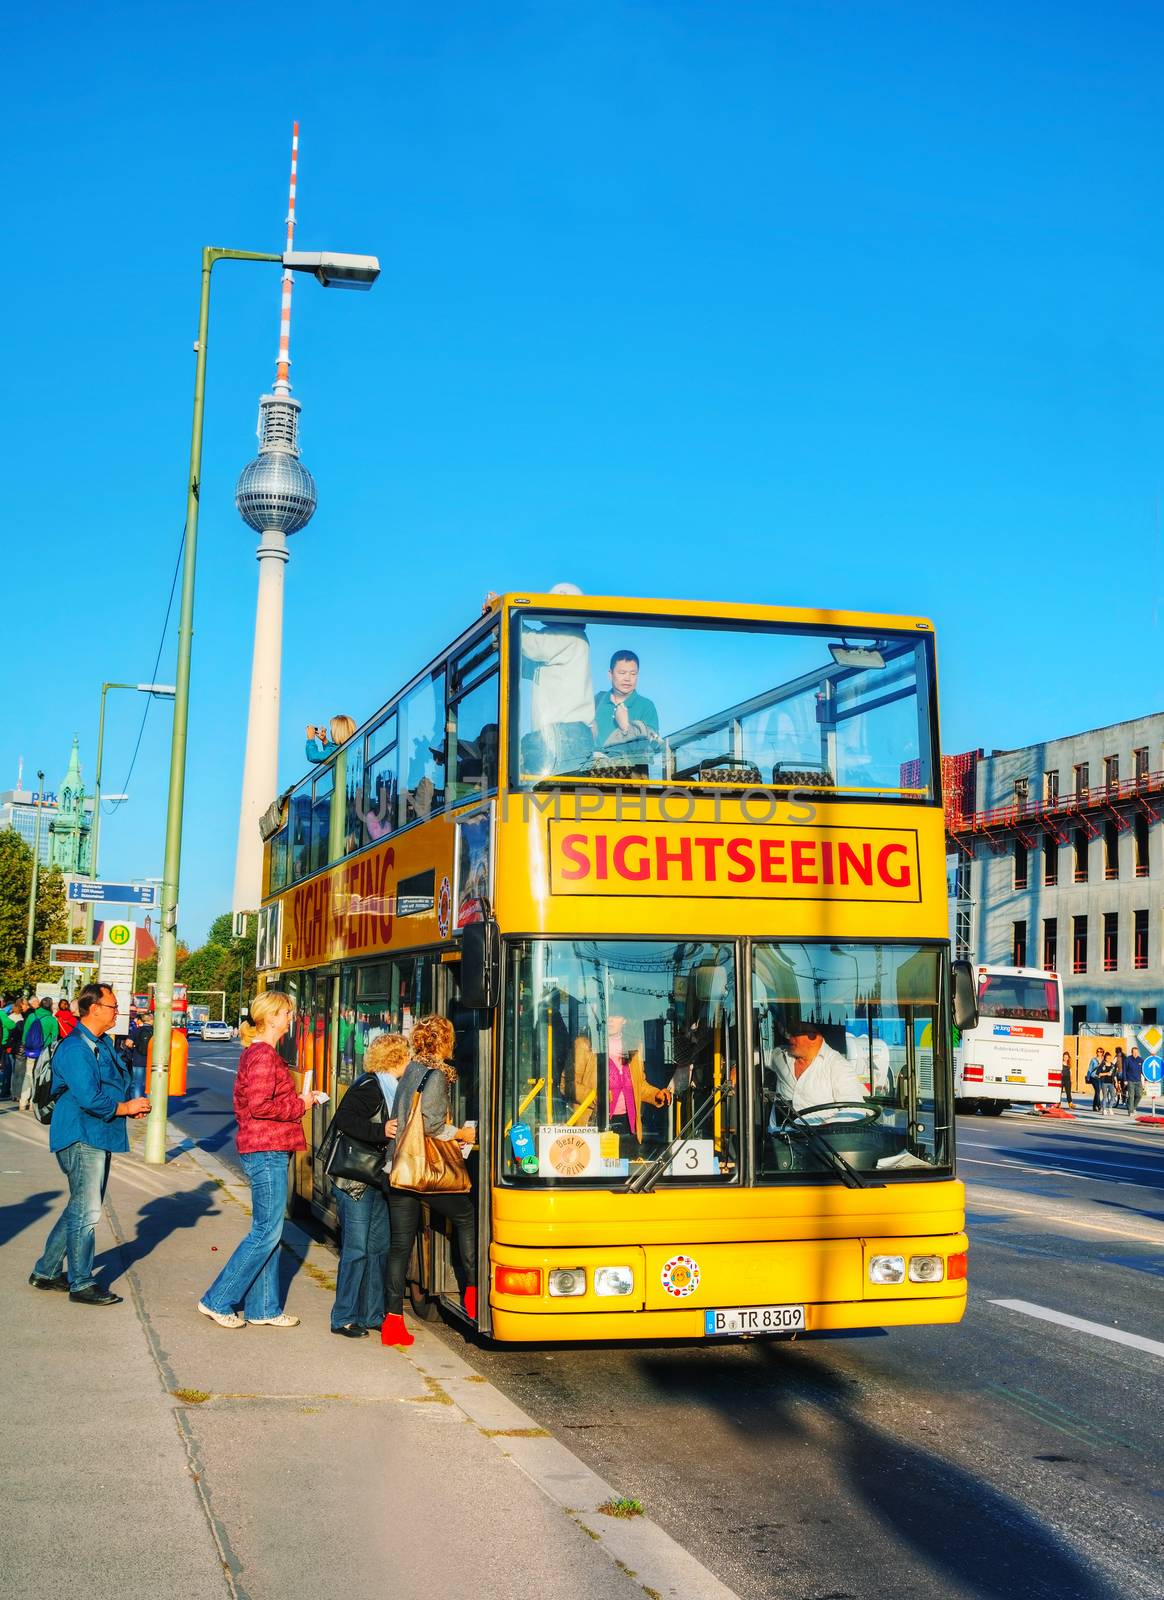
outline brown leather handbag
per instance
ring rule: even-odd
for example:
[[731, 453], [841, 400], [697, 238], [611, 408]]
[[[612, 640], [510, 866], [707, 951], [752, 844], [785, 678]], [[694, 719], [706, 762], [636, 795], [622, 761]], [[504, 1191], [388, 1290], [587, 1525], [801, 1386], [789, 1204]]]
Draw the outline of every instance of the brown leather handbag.
[[389, 1187], [419, 1193], [469, 1193], [471, 1180], [457, 1140], [442, 1140], [425, 1134], [421, 1104], [421, 1096], [426, 1078], [415, 1092], [406, 1123], [398, 1138], [389, 1177]]

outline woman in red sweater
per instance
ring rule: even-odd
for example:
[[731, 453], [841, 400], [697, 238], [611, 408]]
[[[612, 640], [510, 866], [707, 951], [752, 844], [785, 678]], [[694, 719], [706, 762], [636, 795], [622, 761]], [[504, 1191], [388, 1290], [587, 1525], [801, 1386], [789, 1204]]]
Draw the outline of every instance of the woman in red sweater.
[[250, 1012], [254, 1024], [242, 1027], [243, 1048], [233, 1098], [238, 1127], [236, 1144], [252, 1190], [252, 1226], [197, 1306], [200, 1312], [225, 1328], [243, 1328], [248, 1322], [279, 1327], [297, 1327], [300, 1318], [284, 1313], [279, 1303], [279, 1254], [286, 1202], [288, 1168], [292, 1153], [307, 1149], [301, 1122], [311, 1104], [327, 1099], [318, 1091], [304, 1099], [296, 1092], [291, 1074], [275, 1050], [294, 1019], [294, 1002], [285, 994], [268, 990], [251, 1001]]

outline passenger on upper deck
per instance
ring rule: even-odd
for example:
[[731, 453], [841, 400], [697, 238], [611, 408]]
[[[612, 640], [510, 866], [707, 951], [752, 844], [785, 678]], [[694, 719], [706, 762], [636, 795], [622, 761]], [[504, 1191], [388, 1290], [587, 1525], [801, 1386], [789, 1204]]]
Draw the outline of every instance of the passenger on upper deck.
[[[522, 625], [521, 648], [525, 663], [532, 663], [532, 690], [530, 699], [532, 730], [522, 741], [522, 770], [536, 776], [579, 771], [587, 765], [594, 750], [594, 698], [590, 668], [590, 648], [583, 625], [558, 620], [537, 629]], [[582, 594], [576, 585], [569, 583], [555, 584], [549, 593], [567, 595]]]
[[308, 725], [305, 730], [307, 740], [305, 753], [308, 760], [314, 763], [325, 761], [335, 754], [337, 748], [354, 734], [357, 724], [350, 716], [341, 714], [331, 718], [328, 727]]
[[769, 1122], [769, 1130], [773, 1132], [779, 1121], [782, 1105], [794, 1114], [810, 1109], [864, 1103], [867, 1097], [864, 1083], [849, 1060], [826, 1042], [819, 1025], [797, 1016], [784, 1025], [787, 1048], [774, 1050], [771, 1063], [775, 1078], [775, 1102]]
[[652, 747], [661, 743], [658, 727], [658, 713], [654, 702], [638, 693], [639, 658], [633, 650], [624, 648], [615, 651], [610, 659], [609, 675], [611, 687], [595, 697], [595, 720], [598, 747], [607, 753], [616, 753], [621, 757], [649, 755]]

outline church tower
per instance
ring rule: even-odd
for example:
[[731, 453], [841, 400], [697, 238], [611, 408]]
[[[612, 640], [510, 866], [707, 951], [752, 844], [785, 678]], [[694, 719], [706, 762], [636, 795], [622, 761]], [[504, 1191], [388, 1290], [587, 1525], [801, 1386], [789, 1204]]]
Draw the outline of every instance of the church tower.
[[91, 822], [86, 809], [85, 794], [79, 759], [79, 741], [75, 735], [67, 772], [58, 789], [57, 812], [50, 824], [50, 865], [57, 867], [65, 874], [89, 874]]

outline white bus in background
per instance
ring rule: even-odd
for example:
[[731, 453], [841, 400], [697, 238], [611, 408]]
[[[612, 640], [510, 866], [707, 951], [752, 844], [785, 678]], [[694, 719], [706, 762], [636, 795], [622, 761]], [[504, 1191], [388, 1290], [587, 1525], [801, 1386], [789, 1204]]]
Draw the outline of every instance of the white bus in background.
[[956, 1111], [998, 1115], [1010, 1105], [1046, 1104], [1059, 1102], [1064, 1031], [1061, 981], [1057, 973], [1036, 969], [981, 965], [970, 968], [979, 1016], [976, 1025], [962, 1032], [954, 1051]]

